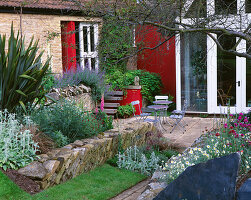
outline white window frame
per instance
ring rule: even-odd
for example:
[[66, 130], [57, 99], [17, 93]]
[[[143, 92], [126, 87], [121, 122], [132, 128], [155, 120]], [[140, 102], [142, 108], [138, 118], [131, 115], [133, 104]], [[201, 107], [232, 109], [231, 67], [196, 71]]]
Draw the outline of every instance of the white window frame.
[[[227, 112], [228, 107], [224, 106], [220, 107], [217, 104], [217, 46], [211, 38], [207, 35], [207, 91], [208, 105], [207, 113], [216, 113]], [[236, 101], [237, 107], [230, 107], [230, 113], [242, 112], [246, 112], [251, 108], [246, 106], [246, 66], [246, 59], [236, 56], [236, 64], [238, 68], [236, 75], [236, 81], [241, 81], [241, 87], [236, 89]], [[176, 105], [177, 109], [181, 109], [181, 59], [180, 50], [181, 48], [180, 35], [177, 35], [176, 38], [180, 42], [176, 42]], [[245, 30], [251, 20], [251, 13], [245, 13], [245, 0], [237, 0], [237, 14], [241, 14], [242, 20], [242, 24], [238, 23], [233, 24], [233, 26], [240, 27], [241, 24], [244, 30]], [[207, 11], [208, 15], [215, 14], [215, 0], [207, 0]], [[245, 51], [246, 49], [245, 41], [242, 41], [237, 48], [241, 52]], [[230, 23], [236, 19], [236, 15], [232, 15], [230, 18], [226, 19], [226, 23]], [[189, 0], [185, 7], [185, 13], [192, 4], [194, 0]], [[192, 22], [192, 20], [188, 19], [182, 19], [182, 23]], [[181, 16], [185, 16], [184, 12]], [[221, 16], [223, 20], [225, 16]], [[179, 18], [176, 19], [179, 20]]]
[[[90, 71], [93, 67], [95, 69], [95, 71], [98, 71], [99, 67], [98, 54], [97, 48], [98, 44], [98, 40], [99, 36], [98, 31], [98, 24], [92, 23], [81, 22], [80, 24], [79, 22], [79, 40], [80, 58], [80, 64], [81, 68], [85, 69], [85, 61], [86, 57], [88, 60], [88, 64]], [[84, 42], [83, 27], [87, 27], [87, 52], [84, 51]], [[91, 51], [91, 34], [90, 27], [93, 26], [94, 28], [94, 51]], [[92, 58], [95, 58], [95, 65], [94, 67], [92, 66], [91, 61]]]

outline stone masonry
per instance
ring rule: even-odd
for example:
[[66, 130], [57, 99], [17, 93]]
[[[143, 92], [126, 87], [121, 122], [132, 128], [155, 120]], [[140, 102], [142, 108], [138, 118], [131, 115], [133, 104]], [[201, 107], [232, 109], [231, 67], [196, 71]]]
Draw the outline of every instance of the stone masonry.
[[89, 139], [78, 140], [61, 148], [52, 150], [46, 154], [40, 155], [38, 160], [18, 170], [19, 173], [28, 177], [34, 180], [40, 184], [41, 189], [45, 189], [54, 185], [56, 185], [66, 181], [84, 172], [88, 172], [98, 166], [102, 165], [108, 159], [117, 154], [119, 143], [124, 149], [135, 145], [140, 146], [144, 144], [146, 140], [146, 133], [156, 130], [152, 123], [144, 122], [141, 123], [133, 122], [115, 128], [100, 134], [96, 137]]
[[[26, 44], [28, 44], [33, 35], [34, 39], [38, 39], [39, 43], [40, 51], [45, 50], [41, 61], [45, 61], [48, 57], [52, 56], [51, 65], [52, 71], [55, 73], [62, 73], [62, 55], [61, 32], [61, 22], [65, 21], [86, 22], [94, 22], [100, 24], [99, 28], [101, 28], [102, 22], [102, 18], [96, 18], [73, 16], [48, 15], [47, 15], [37, 14], [22, 14], [22, 33], [25, 38]], [[12, 22], [16, 35], [20, 27], [20, 15], [18, 14], [4, 13], [0, 13], [0, 35], [6, 34], [8, 40], [10, 34], [11, 26]]]

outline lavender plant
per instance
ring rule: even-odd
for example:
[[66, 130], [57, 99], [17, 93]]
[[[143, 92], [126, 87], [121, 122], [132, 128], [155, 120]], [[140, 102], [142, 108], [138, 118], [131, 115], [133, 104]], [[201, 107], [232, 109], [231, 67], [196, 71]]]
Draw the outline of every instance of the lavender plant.
[[37, 158], [36, 153], [38, 146], [32, 139], [32, 135], [31, 135], [29, 130], [21, 131], [22, 126], [15, 117], [15, 114], [8, 113], [6, 109], [5, 111], [0, 111], [0, 166], [5, 170], [8, 168], [17, 169], [22, 167], [28, 164], [33, 161]]
[[64, 88], [64, 87], [76, 85], [83, 84], [90, 87], [91, 91], [92, 97], [94, 101], [100, 99], [102, 94], [105, 90], [106, 86], [105, 87], [104, 74], [105, 73], [92, 70], [86, 69], [88, 68], [82, 69], [81, 67], [77, 67], [77, 71], [69, 71], [65, 72], [62, 76], [59, 76], [55, 78], [55, 87], [58, 88]]

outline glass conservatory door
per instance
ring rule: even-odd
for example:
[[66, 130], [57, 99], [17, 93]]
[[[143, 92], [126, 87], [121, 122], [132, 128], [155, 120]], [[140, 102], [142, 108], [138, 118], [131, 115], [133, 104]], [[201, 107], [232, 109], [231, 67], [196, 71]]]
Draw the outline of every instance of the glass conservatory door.
[[[228, 112], [229, 107], [231, 113], [246, 112], [251, 105], [251, 73], [251, 61], [222, 51], [217, 47], [217, 81], [217, 89], [216, 87], [217, 93], [217, 113], [224, 113]], [[231, 37], [223, 35], [217, 35], [218, 39], [224, 49], [230, 49], [235, 45], [237, 40], [235, 37]], [[245, 48], [243, 45], [241, 47]]]
[[185, 99], [187, 102], [188, 106], [187, 111], [198, 112], [207, 112], [207, 38], [205, 34], [199, 33], [186, 33], [181, 36], [181, 105], [183, 105]]

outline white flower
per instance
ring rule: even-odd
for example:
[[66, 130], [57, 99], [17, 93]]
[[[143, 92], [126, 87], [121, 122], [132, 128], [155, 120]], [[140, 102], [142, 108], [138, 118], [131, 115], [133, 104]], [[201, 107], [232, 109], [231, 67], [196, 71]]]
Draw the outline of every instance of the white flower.
[[224, 143], [223, 147], [226, 148], [226, 145]]
[[192, 149], [188, 152], [191, 154], [193, 154], [193, 150]]
[[207, 144], [207, 148], [210, 148], [209, 144], [208, 146]]

